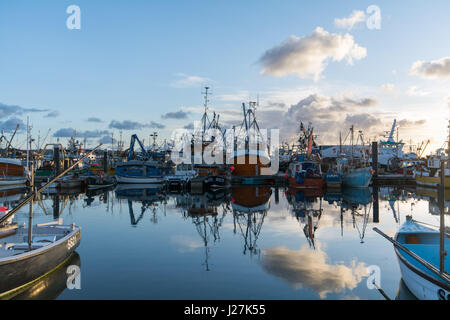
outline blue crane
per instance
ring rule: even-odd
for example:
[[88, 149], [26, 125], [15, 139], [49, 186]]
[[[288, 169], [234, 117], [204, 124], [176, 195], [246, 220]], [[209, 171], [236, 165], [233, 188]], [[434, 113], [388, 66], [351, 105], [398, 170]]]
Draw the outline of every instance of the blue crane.
[[146, 151], [144, 146], [136, 134], [132, 135], [130, 143], [130, 147], [128, 151], [128, 161], [133, 160], [135, 142], [137, 141], [142, 151], [142, 152], [147, 159], [150, 158], [150, 154]]

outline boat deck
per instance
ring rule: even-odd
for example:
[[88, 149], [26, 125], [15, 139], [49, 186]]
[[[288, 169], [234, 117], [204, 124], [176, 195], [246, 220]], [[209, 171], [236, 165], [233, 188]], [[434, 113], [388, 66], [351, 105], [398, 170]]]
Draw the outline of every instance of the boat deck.
[[[5, 258], [21, 254], [27, 252], [29, 248], [28, 239], [28, 228], [19, 227], [14, 234], [0, 239], [0, 261]], [[37, 227], [33, 227], [33, 236], [32, 249], [35, 250], [49, 245], [57, 241], [71, 232], [67, 226], [39, 226]]]

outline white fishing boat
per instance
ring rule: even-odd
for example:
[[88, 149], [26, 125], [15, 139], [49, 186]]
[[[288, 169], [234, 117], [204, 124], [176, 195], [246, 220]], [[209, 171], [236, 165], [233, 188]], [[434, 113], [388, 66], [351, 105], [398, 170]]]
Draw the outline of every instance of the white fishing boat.
[[187, 164], [181, 163], [176, 166], [175, 172], [173, 175], [169, 175], [164, 177], [164, 180], [169, 182], [174, 181], [184, 181], [186, 182], [198, 176], [198, 174], [196, 170], [194, 170], [194, 166], [191, 164]]
[[[449, 300], [450, 296], [450, 285], [448, 272], [446, 272], [450, 267], [449, 259], [440, 256], [440, 231], [429, 228], [411, 220], [405, 222], [396, 235], [395, 240], [408, 250], [406, 251], [395, 245], [395, 252], [398, 258], [402, 277], [406, 285], [409, 289], [418, 299], [425, 300]], [[428, 267], [410, 255], [407, 251], [411, 252], [418, 256], [430, 266]], [[450, 244], [448, 234], [445, 234], [444, 245], [447, 248]], [[441, 266], [445, 269], [441, 270]]]

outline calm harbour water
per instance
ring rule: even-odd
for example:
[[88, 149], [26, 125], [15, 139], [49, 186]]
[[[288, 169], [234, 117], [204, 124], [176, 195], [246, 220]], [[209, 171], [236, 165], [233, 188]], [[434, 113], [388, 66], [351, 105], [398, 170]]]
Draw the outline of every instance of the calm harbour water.
[[[67, 274], [62, 270], [51, 275], [46, 284], [38, 286], [29, 292], [29, 297], [36, 296], [61, 299], [312, 299], [384, 299], [377, 290], [370, 290], [367, 285], [368, 266], [378, 266], [381, 271], [381, 287], [391, 297], [412, 298], [402, 285], [398, 262], [391, 244], [372, 230], [374, 226], [393, 236], [408, 214], [423, 222], [439, 225], [438, 207], [432, 191], [388, 187], [379, 189], [379, 222], [374, 222], [374, 189], [345, 190], [341, 193], [332, 193], [314, 196], [291, 190], [268, 188], [235, 188], [226, 193], [198, 195], [168, 195], [155, 188], [141, 189], [132, 187], [118, 188], [89, 196], [85, 193], [68, 195], [42, 195], [43, 199], [35, 203], [35, 223], [51, 221], [59, 215], [65, 225], [74, 223], [82, 227], [82, 239], [75, 258], [69, 263], [81, 266], [81, 289], [66, 289]], [[29, 216], [26, 207], [16, 215], [16, 221], [26, 222]]]

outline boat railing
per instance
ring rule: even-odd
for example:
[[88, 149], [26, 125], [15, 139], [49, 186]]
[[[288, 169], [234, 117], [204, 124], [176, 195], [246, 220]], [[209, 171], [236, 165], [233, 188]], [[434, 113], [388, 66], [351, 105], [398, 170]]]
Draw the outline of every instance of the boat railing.
[[389, 241], [396, 247], [400, 249], [407, 254], [413, 258], [433, 273], [437, 276], [443, 279], [449, 283], [450, 283], [450, 276], [447, 272], [443, 271], [442, 272], [437, 268], [425, 260], [423, 259], [412, 251], [404, 246], [402, 244], [395, 240], [390, 237], [377, 228], [376, 227], [372, 229]]

